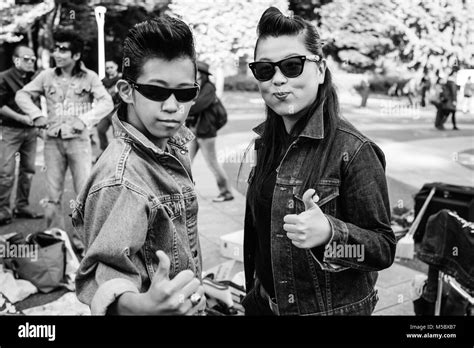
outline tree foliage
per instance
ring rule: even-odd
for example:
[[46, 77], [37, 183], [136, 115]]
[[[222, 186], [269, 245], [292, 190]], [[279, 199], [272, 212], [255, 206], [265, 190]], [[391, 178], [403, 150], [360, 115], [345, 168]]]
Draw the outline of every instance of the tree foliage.
[[473, 2], [460, 0], [373, 0], [355, 0], [350, 2], [342, 0], [336, 0], [321, 7], [318, 11], [321, 18], [319, 25], [321, 33], [327, 44], [325, 50], [336, 60], [353, 69], [360, 70], [379, 68], [385, 69], [391, 65], [403, 66], [407, 68], [429, 67], [436, 69], [473, 64], [474, 52], [473, 42], [469, 38], [473, 35], [472, 20], [469, 22], [469, 14], [474, 12]]
[[197, 50], [199, 58], [213, 65], [221, 65], [231, 61], [237, 66], [241, 57], [252, 56], [256, 40], [256, 28], [258, 21], [264, 10], [271, 6], [279, 8], [283, 13], [288, 12], [288, 0], [261, 0], [257, 1], [247, 0], [236, 1], [230, 0], [224, 0], [216, 2], [209, 0], [173, 0], [169, 7], [170, 11], [181, 18], [190, 25], [195, 36]]

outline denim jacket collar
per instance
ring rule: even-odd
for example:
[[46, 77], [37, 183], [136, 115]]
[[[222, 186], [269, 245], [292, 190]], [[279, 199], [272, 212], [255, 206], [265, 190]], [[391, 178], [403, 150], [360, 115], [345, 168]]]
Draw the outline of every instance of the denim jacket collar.
[[[158, 155], [164, 155], [165, 152], [159, 148], [154, 144], [145, 136], [129, 123], [121, 121], [116, 112], [112, 117], [112, 121], [114, 132], [114, 137], [124, 137], [130, 139], [135, 143], [144, 148], [150, 150], [154, 153]], [[182, 148], [184, 148], [187, 143], [194, 139], [194, 135], [189, 129], [184, 126], [183, 125], [173, 137], [169, 138], [168, 143], [176, 146]]]
[[[315, 111], [305, 127], [299, 135], [298, 137], [303, 137], [313, 139], [324, 139], [324, 128], [323, 107], [324, 103], [322, 103]], [[260, 124], [252, 130], [256, 133], [261, 137], [263, 135], [266, 122], [266, 121]]]
[[[81, 61], [77, 61], [73, 69], [72, 75], [74, 76], [81, 77], [85, 76], [86, 73], [87, 75], [87, 70], [84, 63]], [[55, 70], [54, 71], [56, 75], [57, 76], [61, 76], [62, 74], [61, 68], [57, 67], [53, 69]]]

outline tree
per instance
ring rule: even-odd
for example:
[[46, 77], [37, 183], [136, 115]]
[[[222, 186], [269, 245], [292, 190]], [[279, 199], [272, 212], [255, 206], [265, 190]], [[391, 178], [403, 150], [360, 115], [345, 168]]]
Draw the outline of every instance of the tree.
[[256, 40], [256, 28], [258, 21], [264, 10], [273, 5], [278, 8], [284, 13], [288, 11], [288, 0], [264, 0], [256, 2], [249, 0], [236, 1], [228, 0], [221, 1], [217, 4], [211, 1], [174, 0], [169, 6], [170, 11], [184, 20], [193, 30], [196, 42], [196, 48], [200, 58], [208, 62], [212, 65], [218, 65], [225, 61], [234, 61], [245, 55], [253, 55], [253, 51]]
[[350, 2], [339, 0], [334, 1], [321, 7], [319, 14], [321, 18], [319, 25], [321, 33], [327, 43], [325, 50], [337, 61], [343, 63], [354, 70], [366, 70], [378, 67], [384, 69], [391, 65], [403, 66], [408, 69], [422, 67], [441, 68], [445, 69], [457, 65], [469, 65], [474, 57], [474, 45], [468, 40], [472, 32], [469, 23], [469, 14], [474, 12], [474, 2], [459, 0], [448, 1], [443, 0], [357, 0]]
[[305, 19], [312, 21], [314, 20], [319, 21], [320, 17], [317, 10], [323, 5], [330, 3], [333, 0], [289, 0], [289, 9], [296, 15], [300, 16]]
[[192, 28], [196, 43], [196, 49], [200, 59], [210, 64], [216, 75], [218, 94], [223, 91], [223, 67], [230, 64], [237, 68], [241, 62], [246, 60], [241, 57], [252, 57], [256, 39], [256, 29], [258, 21], [265, 9], [271, 6], [275, 6], [283, 12], [288, 12], [288, 0], [262, 0], [258, 1], [246, 0], [237, 1], [223, 0], [216, 3], [210, 0], [197, 1], [187, 0], [174, 0], [169, 6], [170, 12], [182, 18]]
[[[89, 0], [46, 0], [34, 5], [27, 5], [15, 6], [15, 0], [10, 4], [0, 3], [0, 42], [18, 42], [22, 40], [36, 49], [39, 58], [38, 67], [49, 67], [51, 62], [50, 51], [53, 45], [53, 31], [58, 28], [70, 28], [80, 33], [85, 42], [85, 48], [83, 58], [87, 67], [95, 70], [97, 66], [97, 27], [94, 12], [94, 5], [99, 3], [107, 8], [105, 27], [106, 51], [106, 59], [113, 59], [120, 63], [122, 56], [122, 44], [130, 28], [137, 23], [150, 17], [159, 15], [168, 4], [170, 0], [103, 0], [99, 1]], [[9, 64], [0, 60], [0, 66]]]

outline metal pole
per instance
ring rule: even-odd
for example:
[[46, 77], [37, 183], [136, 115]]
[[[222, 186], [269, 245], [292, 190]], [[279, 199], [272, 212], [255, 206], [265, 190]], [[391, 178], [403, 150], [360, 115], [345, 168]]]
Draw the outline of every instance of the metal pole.
[[98, 28], [98, 70], [99, 78], [102, 79], [105, 77], [105, 51], [104, 32], [105, 14], [107, 9], [103, 6], [99, 6], [95, 8], [95, 15]]
[[441, 310], [442, 299], [443, 287], [443, 277], [444, 275], [442, 271], [438, 271], [438, 279], [437, 296], [435, 304], [435, 316], [440, 316]]

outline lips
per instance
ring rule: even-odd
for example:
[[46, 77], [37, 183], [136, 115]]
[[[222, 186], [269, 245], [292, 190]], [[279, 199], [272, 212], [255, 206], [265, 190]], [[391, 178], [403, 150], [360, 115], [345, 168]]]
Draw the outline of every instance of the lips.
[[278, 92], [273, 94], [277, 99], [281, 100], [285, 100], [288, 96], [291, 93], [287, 92]]
[[181, 123], [181, 122], [174, 120], [168, 120], [164, 119], [166, 120], [157, 119], [158, 122], [171, 123], [177, 123], [177, 124]]

